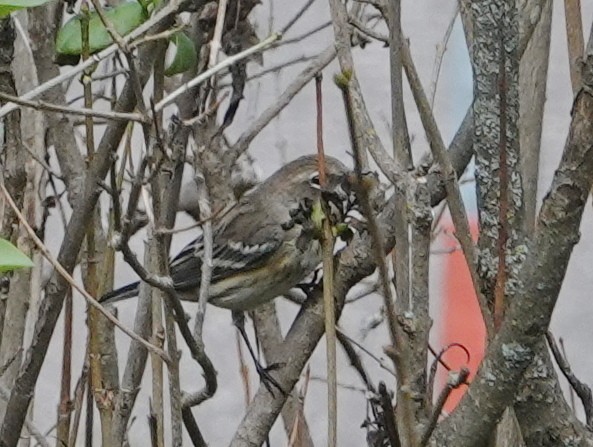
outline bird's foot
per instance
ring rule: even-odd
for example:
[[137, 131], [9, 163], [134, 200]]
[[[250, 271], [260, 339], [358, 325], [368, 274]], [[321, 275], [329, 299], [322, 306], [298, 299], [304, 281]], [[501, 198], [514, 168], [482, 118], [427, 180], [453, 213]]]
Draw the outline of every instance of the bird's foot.
[[317, 268], [313, 273], [313, 276], [310, 281], [305, 282], [297, 284], [296, 288], [297, 287], [303, 291], [306, 295], [309, 298], [310, 294], [319, 281], [320, 280], [321, 272], [321, 268]]
[[285, 365], [282, 363], [273, 363], [269, 366], [265, 367], [258, 362], [256, 362], [256, 370], [259, 376], [262, 383], [274, 398], [274, 387], [278, 390], [285, 396], [288, 394], [281, 386], [278, 382], [269, 372], [279, 369]]

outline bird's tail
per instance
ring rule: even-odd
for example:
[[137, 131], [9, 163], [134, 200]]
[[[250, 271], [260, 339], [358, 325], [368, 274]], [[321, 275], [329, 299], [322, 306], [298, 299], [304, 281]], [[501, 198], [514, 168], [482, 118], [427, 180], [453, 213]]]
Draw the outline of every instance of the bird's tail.
[[102, 296], [99, 300], [100, 303], [107, 304], [113, 303], [130, 298], [137, 296], [139, 292], [139, 288], [140, 282], [138, 281], [107, 293]]

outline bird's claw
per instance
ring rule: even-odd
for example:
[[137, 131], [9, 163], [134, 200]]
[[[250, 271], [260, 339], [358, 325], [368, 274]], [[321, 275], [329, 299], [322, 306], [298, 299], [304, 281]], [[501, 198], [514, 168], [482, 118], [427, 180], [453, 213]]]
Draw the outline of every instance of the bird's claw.
[[258, 361], [256, 364], [256, 370], [259, 376], [262, 383], [274, 398], [275, 397], [273, 387], [280, 391], [285, 397], [287, 394], [283, 389], [276, 379], [269, 373], [272, 371], [277, 370], [285, 365], [282, 363], [273, 363], [267, 367], [263, 367]]
[[317, 284], [320, 278], [321, 269], [319, 268], [313, 272], [313, 276], [310, 281], [302, 283], [299, 283], [296, 287], [300, 288], [309, 298], [309, 296], [311, 292]]

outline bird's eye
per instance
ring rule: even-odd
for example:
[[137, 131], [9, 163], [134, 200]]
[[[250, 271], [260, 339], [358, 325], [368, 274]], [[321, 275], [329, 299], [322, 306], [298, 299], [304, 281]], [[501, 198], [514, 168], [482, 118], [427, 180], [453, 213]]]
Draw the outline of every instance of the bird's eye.
[[317, 173], [315, 173], [310, 176], [309, 181], [310, 185], [314, 188], [320, 188], [320, 183], [319, 174]]

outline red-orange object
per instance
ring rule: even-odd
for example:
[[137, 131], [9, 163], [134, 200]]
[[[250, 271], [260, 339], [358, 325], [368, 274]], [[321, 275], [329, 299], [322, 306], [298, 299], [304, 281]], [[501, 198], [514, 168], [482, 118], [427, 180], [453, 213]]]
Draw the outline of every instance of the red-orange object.
[[[443, 298], [440, 315], [443, 320], [440, 325], [441, 330], [435, 348], [437, 352], [451, 343], [458, 343], [467, 348], [471, 357], [468, 365], [467, 355], [462, 349], [453, 347], [442, 357], [453, 370], [458, 370], [463, 366], [468, 366], [470, 370], [469, 382], [471, 381], [476, 372], [484, 353], [485, 329], [465, 258], [461, 250], [456, 250], [452, 253], [445, 255], [441, 281]], [[468, 387], [462, 386], [452, 392], [444, 407], [445, 412], [452, 412]], [[446, 384], [448, 372], [440, 365], [438, 378], [434, 395], [438, 396], [442, 387]], [[459, 245], [453, 237], [442, 236], [446, 248], [452, 248]], [[477, 236], [477, 222], [470, 222], [473, 237]], [[445, 225], [450, 234], [454, 231], [452, 225]]]

